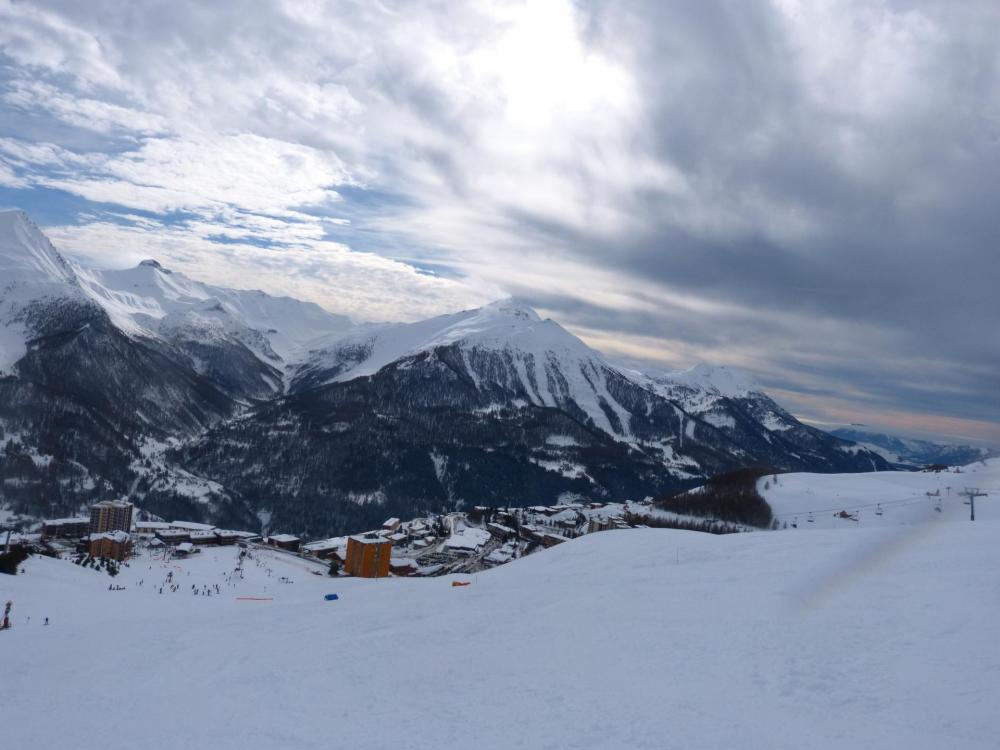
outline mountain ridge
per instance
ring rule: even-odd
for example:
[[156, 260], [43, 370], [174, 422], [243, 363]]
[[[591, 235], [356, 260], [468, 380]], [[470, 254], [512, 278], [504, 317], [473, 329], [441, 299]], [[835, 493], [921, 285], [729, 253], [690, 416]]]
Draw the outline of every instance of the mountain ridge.
[[[0, 464], [7, 510], [30, 516], [55, 511], [62, 515], [109, 492], [130, 493], [156, 514], [211, 519], [246, 528], [264, 510], [288, 530], [316, 534], [355, 529], [382, 515], [483, 504], [538, 504], [569, 496], [611, 499], [657, 494], [741, 465], [760, 464], [798, 470], [839, 471], [889, 467], [877, 454], [799, 423], [752, 382], [730, 369], [699, 366], [674, 375], [637, 373], [615, 365], [564, 328], [512, 299], [412, 323], [357, 324], [311, 303], [202, 284], [149, 259], [128, 270], [102, 271], [69, 263], [21, 213], [0, 243], [8, 262], [24, 271], [0, 296], [0, 349], [8, 362], [0, 426], [6, 446]], [[44, 263], [16, 259], [17, 244], [30, 259], [40, 252]]]

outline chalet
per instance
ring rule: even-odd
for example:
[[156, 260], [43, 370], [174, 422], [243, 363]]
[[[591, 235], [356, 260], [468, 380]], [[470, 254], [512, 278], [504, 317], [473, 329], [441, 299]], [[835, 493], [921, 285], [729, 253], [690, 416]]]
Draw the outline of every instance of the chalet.
[[568, 541], [567, 537], [558, 534], [547, 532], [543, 532], [541, 536], [541, 542], [544, 548], [548, 548], [564, 542]]
[[89, 517], [74, 517], [49, 520], [42, 521], [42, 539], [59, 538], [65, 538], [78, 539], [88, 534], [90, 530], [90, 521]]
[[492, 538], [489, 532], [476, 528], [467, 528], [455, 533], [445, 541], [443, 546], [447, 551], [459, 554], [471, 554], [481, 549]]
[[499, 565], [504, 564], [513, 560], [516, 554], [516, 548], [514, 544], [505, 544], [504, 546], [493, 551], [484, 558], [484, 562], [491, 565]]
[[501, 540], [506, 540], [511, 539], [517, 536], [517, 532], [513, 528], [497, 523], [487, 523], [486, 526], [487, 531], [494, 537]]
[[185, 542], [178, 545], [177, 546], [174, 551], [174, 555], [178, 557], [185, 557], [199, 551], [195, 545], [190, 542]]
[[381, 528], [385, 531], [392, 532], [396, 532], [400, 528], [401, 522], [399, 518], [393, 517], [388, 519], [383, 523]]
[[399, 576], [409, 576], [416, 573], [418, 569], [418, 565], [416, 561], [410, 558], [391, 558], [389, 565], [390, 572], [394, 575]]
[[549, 517], [549, 522], [554, 525], [569, 529], [574, 528], [580, 523], [581, 515], [575, 510], [567, 508]]
[[391, 542], [376, 536], [353, 536], [348, 538], [347, 547], [347, 558], [345, 562], [346, 573], [353, 576], [373, 578], [384, 577], [388, 576], [391, 556]]
[[107, 532], [93, 533], [88, 536], [89, 547], [88, 551], [91, 556], [97, 558], [107, 558], [119, 561], [126, 560], [132, 553], [132, 542], [129, 534], [120, 530]]
[[299, 552], [301, 545], [301, 538], [288, 534], [277, 534], [267, 537], [265, 541], [268, 545], [291, 552]]
[[313, 555], [321, 559], [333, 559], [339, 562], [344, 562], [346, 558], [346, 553], [347, 537], [336, 537], [328, 539], [312, 542], [303, 545], [302, 550], [308, 554]]
[[523, 540], [537, 543], [541, 543], [544, 532], [540, 529], [530, 524], [522, 524], [518, 530], [519, 535]]
[[407, 534], [398, 532], [390, 535], [387, 538], [393, 546], [402, 546], [408, 541], [409, 537]]

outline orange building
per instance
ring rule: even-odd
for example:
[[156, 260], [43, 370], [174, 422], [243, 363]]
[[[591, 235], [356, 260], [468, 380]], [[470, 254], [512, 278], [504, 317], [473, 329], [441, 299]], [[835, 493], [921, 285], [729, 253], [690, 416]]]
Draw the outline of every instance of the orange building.
[[354, 576], [375, 578], [388, 576], [391, 554], [391, 542], [381, 538], [349, 537], [348, 539], [345, 569], [348, 574]]
[[89, 554], [95, 558], [108, 558], [120, 561], [127, 559], [131, 555], [132, 547], [130, 535], [120, 530], [118, 531], [90, 534], [89, 539]]

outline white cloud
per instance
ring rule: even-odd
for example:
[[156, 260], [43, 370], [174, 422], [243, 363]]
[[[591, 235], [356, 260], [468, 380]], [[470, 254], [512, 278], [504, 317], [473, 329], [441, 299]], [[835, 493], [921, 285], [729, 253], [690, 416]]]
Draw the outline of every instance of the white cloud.
[[[370, 321], [413, 320], [453, 310], [478, 306], [500, 295], [499, 290], [469, 285], [419, 272], [411, 266], [371, 254], [355, 252], [334, 242], [314, 241], [280, 249], [269, 249], [238, 241], [220, 245], [208, 238], [219, 228], [205, 223], [165, 225], [138, 217], [118, 216], [119, 222], [92, 220], [80, 224], [46, 227], [46, 231], [60, 250], [90, 266], [117, 268], [131, 266], [146, 258], [155, 258], [165, 266], [203, 281], [233, 288], [252, 288], [313, 301], [331, 311]], [[296, 225], [284, 225], [293, 232]], [[271, 230], [282, 231], [276, 224]]]

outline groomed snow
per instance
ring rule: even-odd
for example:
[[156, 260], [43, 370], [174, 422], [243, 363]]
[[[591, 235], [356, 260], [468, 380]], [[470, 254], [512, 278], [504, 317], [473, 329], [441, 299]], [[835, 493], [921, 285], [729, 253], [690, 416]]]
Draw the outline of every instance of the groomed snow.
[[[65, 562], [33, 557], [24, 576], [0, 577], [0, 598], [14, 600], [14, 629], [0, 634], [0, 668], [5, 688], [2, 729], [5, 747], [74, 747], [91, 744], [110, 749], [208, 747], [217, 749], [367, 747], [376, 748], [757, 748], [826, 750], [830, 748], [994, 750], [999, 735], [1000, 663], [993, 624], [1000, 618], [995, 572], [1000, 566], [997, 522], [949, 522], [909, 527], [757, 533], [719, 537], [670, 530], [640, 529], [592, 534], [470, 578], [471, 586], [454, 588], [450, 579], [332, 579], [308, 573], [309, 562], [274, 551], [259, 551], [236, 588], [228, 585], [236, 548], [209, 548], [181, 562], [135, 561], [115, 579]], [[193, 596], [190, 585], [221, 584], [223, 596]], [[167, 571], [173, 571], [179, 593], [156, 593]]]
[[978, 519], [1000, 521], [1000, 458], [972, 464], [948, 472], [878, 472], [851, 474], [790, 473], [760, 478], [757, 489], [767, 501], [779, 523], [797, 524], [800, 529], [825, 528], [846, 528], [968, 520], [971, 510], [963, 493], [968, 487], [989, 493], [986, 498], [977, 498], [976, 515]]

